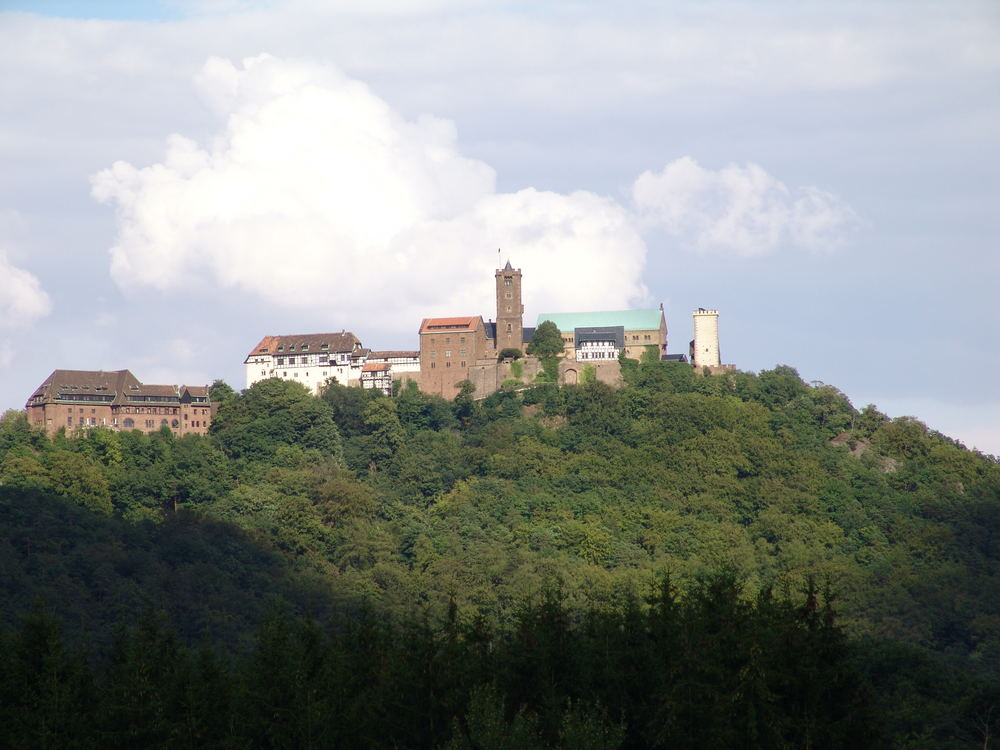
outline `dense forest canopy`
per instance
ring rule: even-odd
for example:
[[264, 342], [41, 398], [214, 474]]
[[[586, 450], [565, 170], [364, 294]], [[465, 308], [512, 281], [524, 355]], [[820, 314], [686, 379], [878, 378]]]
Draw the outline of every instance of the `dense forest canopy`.
[[[709, 375], [651, 358], [623, 363], [623, 387], [541, 385], [479, 399], [466, 387], [452, 403], [406, 386], [394, 397], [332, 384], [317, 398], [296, 383], [268, 379], [239, 394], [219, 382], [212, 389], [222, 402], [208, 437], [91, 431], [48, 438], [11, 411], [0, 422], [0, 590], [13, 644], [33, 627], [54, 642], [41, 614], [22, 626], [20, 618], [38, 607], [59, 617], [68, 643], [111, 653], [132, 635], [114, 635], [138, 613], [157, 613], [184, 648], [206, 644], [247, 666], [267, 648], [267, 612], [277, 607], [294, 624], [302, 616], [358, 622], [374, 614], [388, 623], [435, 622], [426, 648], [438, 649], [447, 621], [460, 628], [470, 670], [476, 631], [515, 662], [517, 651], [500, 648], [525, 627], [526, 611], [553, 597], [582, 653], [595, 647], [588, 629], [603, 616], [615, 632], [627, 631], [627, 617], [653, 618], [666, 580], [681, 612], [717, 583], [775, 629], [744, 640], [745, 654], [759, 653], [767, 639], [803, 626], [803, 607], [816, 596], [831, 614], [823, 626], [833, 662], [854, 665], [838, 699], [859, 712], [856, 726], [831, 715], [815, 719], [843, 745], [869, 723], [858, 707], [872, 686], [899, 701], [886, 735], [895, 747], [978, 747], [1000, 714], [1000, 465], [909, 418], [889, 419], [871, 405], [859, 411], [833, 386], [804, 384], [792, 368]], [[546, 746], [567, 746], [569, 728], [596, 722], [609, 747], [658, 746], [647, 732], [654, 723], [635, 695], [623, 709], [608, 694], [560, 688], [546, 698], [516, 695], [513, 684], [464, 676], [463, 689], [417, 746], [475, 746], [469, 722], [500, 720]], [[782, 703], [788, 667], [771, 656], [759, 663], [763, 704], [792, 711], [784, 741], [802, 747], [793, 709]], [[699, 746], [680, 712], [669, 737], [672, 747]], [[329, 635], [324, 658], [334, 659], [343, 628]], [[725, 744], [743, 723], [719, 727], [718, 747]], [[232, 690], [247, 674], [219, 669]]]

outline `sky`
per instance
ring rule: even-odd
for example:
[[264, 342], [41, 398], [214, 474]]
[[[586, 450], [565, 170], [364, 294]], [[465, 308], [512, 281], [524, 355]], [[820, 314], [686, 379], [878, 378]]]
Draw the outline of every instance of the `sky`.
[[351, 330], [374, 349], [416, 349], [421, 317], [493, 313], [493, 272], [499, 256], [523, 270], [527, 324], [539, 313], [665, 306], [670, 353], [686, 353], [695, 307], [718, 308], [722, 359], [750, 372], [791, 364], [806, 381], [836, 385], [860, 408], [871, 402], [892, 416], [912, 415], [972, 448], [1000, 456], [1000, 6], [991, 0], [950, 2], [540, 2], [472, 0], [162, 0], [154, 2], [0, 1], [0, 409], [19, 408], [53, 369], [130, 369], [145, 383], [205, 384], [219, 378], [244, 388], [243, 358], [263, 335]]

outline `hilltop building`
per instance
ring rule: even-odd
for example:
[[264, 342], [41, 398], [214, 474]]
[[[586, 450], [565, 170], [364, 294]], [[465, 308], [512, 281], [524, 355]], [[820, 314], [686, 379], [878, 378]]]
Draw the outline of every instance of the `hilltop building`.
[[420, 366], [420, 386], [423, 391], [453, 398], [458, 384], [469, 378], [469, 368], [481, 360], [496, 362], [495, 327], [487, 327], [481, 316], [470, 316], [423, 319], [419, 332], [420, 342], [419, 358]]
[[627, 357], [639, 359], [649, 346], [656, 346], [659, 357], [667, 353], [667, 329], [662, 304], [659, 309], [560, 313], [541, 313], [536, 320], [538, 325], [545, 321], [552, 321], [562, 333], [566, 355], [578, 361], [588, 361], [596, 359], [616, 359], [623, 349]]
[[146, 433], [155, 432], [165, 426], [179, 436], [190, 434], [207, 434], [216, 406], [209, 402], [208, 386], [145, 385], [128, 370], [107, 371], [56, 370], [33, 393], [26, 405], [29, 422], [35, 426], [44, 427], [50, 436], [63, 427], [68, 431], [98, 427], [120, 430], [139, 430]]
[[392, 384], [394, 380], [406, 381], [411, 379], [419, 380], [419, 351], [400, 351], [371, 351], [367, 356], [362, 368], [359, 385], [363, 388], [372, 389], [378, 389], [388, 396], [392, 394]]
[[278, 336], [264, 336], [245, 358], [246, 388], [262, 380], [275, 377], [300, 382], [315, 393], [331, 376], [344, 385], [357, 385], [360, 381], [364, 363], [369, 350], [364, 349], [359, 339], [352, 332], [342, 331], [338, 333], [302, 334]]
[[713, 373], [736, 369], [734, 365], [722, 365], [720, 355], [718, 325], [719, 310], [702, 308], [693, 311], [693, 322], [694, 338], [689, 345], [691, 364], [696, 368], [702, 370], [707, 369]]

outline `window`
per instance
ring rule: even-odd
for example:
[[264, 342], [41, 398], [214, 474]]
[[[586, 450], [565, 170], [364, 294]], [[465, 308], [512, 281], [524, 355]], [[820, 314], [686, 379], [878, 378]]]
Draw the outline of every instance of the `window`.
[[466, 343], [466, 336], [465, 338], [464, 336], [459, 338], [459, 343], [462, 344]]
[[303, 344], [301, 347], [301, 351], [308, 351], [309, 349], [309, 345], [307, 344]]
[[436, 368], [436, 363], [434, 362], [431, 363], [431, 367], [432, 369]]
[[508, 299], [512, 299], [512, 292], [509, 292], [509, 291], [505, 293], [505, 298]]
[[125, 418], [123, 423], [125, 428], [130, 429], [134, 427], [134, 420], [131, 418]]
[[90, 425], [92, 426], [96, 426], [96, 419], [95, 417], [91, 417], [90, 420]]
[[512, 325], [511, 323], [507, 323], [506, 326], [506, 330], [508, 333], [512, 332]]
[[446, 368], [450, 368], [452, 363], [451, 362], [447, 362], [446, 364]]
[[294, 352], [295, 350], [295, 345], [289, 345], [288, 350], [290, 352]]
[[72, 426], [73, 422], [73, 418], [72, 416], [68, 416], [67, 419], [67, 424], [68, 426]]
[[446, 358], [450, 358], [452, 356], [452, 352], [451, 350], [447, 350], [443, 353]]
[[174, 429], [179, 427], [179, 422], [176, 418], [172, 420], [171, 425]]
[[283, 357], [279, 357], [278, 359], [277, 357], [277, 365], [282, 366], [284, 365], [284, 359]]
[[645, 335], [644, 338], [644, 340], [648, 341], [651, 340], [651, 335]]
[[91, 409], [91, 414], [95, 414], [96, 413], [96, 409], [94, 408]]
[[432, 350], [431, 352], [430, 350], [430, 357], [432, 358], [436, 358], [437, 355], [437, 351]]
[[466, 363], [466, 361], [462, 361], [461, 364], [461, 365], [463, 368], [467, 366]]
[[466, 356], [467, 352], [467, 350], [465, 349], [461, 349], [460, 352], [460, 356]]
[[450, 337], [445, 337], [444, 342], [446, 344], [450, 344], [451, 342], [451, 341]]
[[504, 286], [512, 286], [512, 277], [505, 277], [504, 280]]
[[167, 426], [168, 424], [168, 420], [166, 419], [162, 419], [161, 422], [161, 427], [163, 426]]

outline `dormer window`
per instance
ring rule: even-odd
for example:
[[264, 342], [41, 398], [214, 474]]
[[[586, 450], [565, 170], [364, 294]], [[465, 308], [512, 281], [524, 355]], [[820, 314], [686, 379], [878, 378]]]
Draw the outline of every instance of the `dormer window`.
[[290, 352], [296, 351], [294, 350], [296, 349], [295, 345], [289, 345], [288, 350]]
[[302, 344], [301, 347], [301, 351], [308, 351], [309, 349], [309, 345], [307, 344]]
[[329, 344], [325, 343], [321, 344], [321, 350], [323, 350], [325, 351], [329, 349]]
[[280, 345], [277, 347], [277, 351], [281, 352], [284, 351], [284, 346], [282, 345]]

